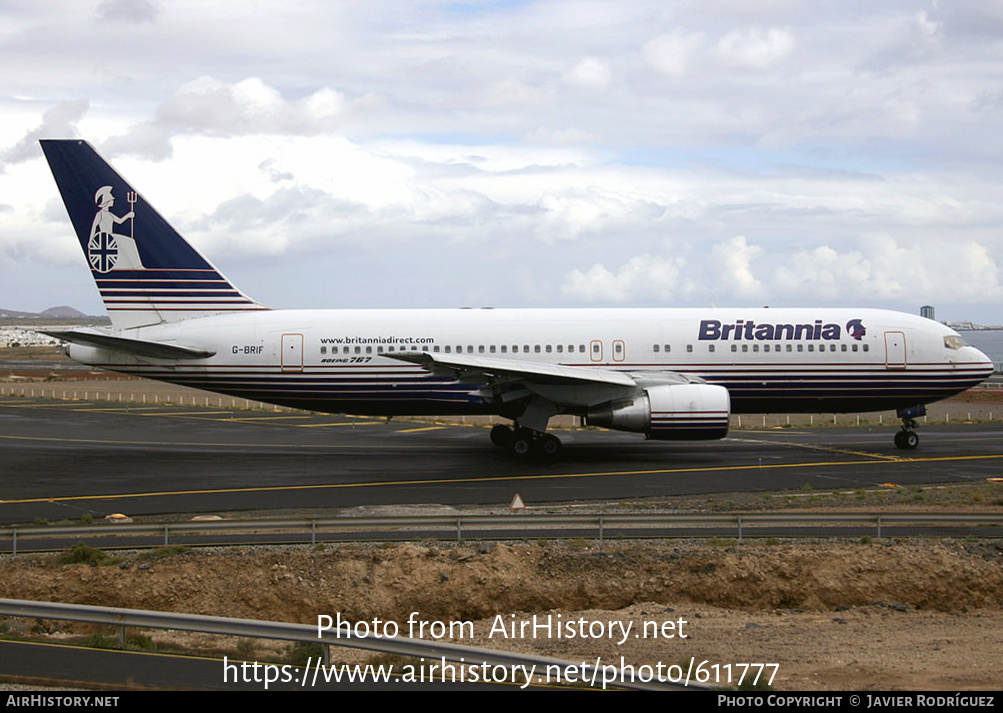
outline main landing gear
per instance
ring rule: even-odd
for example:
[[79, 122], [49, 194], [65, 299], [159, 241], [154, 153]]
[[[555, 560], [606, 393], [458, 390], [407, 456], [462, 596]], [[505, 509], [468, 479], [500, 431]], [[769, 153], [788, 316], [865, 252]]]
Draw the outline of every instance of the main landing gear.
[[521, 458], [538, 458], [548, 460], [554, 459], [558, 457], [562, 448], [562, 443], [557, 437], [547, 433], [543, 433], [524, 427], [513, 428], [502, 424], [496, 424], [491, 430], [490, 434], [491, 442], [498, 447], [509, 450]]
[[897, 448], [910, 450], [916, 448], [919, 443], [919, 438], [915, 430], [919, 425], [916, 419], [926, 415], [926, 410], [925, 406], [921, 405], [920, 406], [898, 409], [897, 414], [902, 421], [902, 429], [895, 434], [894, 441]]

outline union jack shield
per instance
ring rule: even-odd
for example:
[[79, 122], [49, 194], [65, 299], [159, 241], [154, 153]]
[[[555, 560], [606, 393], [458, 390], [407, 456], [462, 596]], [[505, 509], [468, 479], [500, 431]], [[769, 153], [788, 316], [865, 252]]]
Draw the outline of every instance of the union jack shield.
[[113, 269], [118, 259], [119, 253], [118, 245], [114, 235], [106, 232], [98, 232], [90, 237], [88, 244], [88, 257], [93, 270], [100, 273], [107, 273]]

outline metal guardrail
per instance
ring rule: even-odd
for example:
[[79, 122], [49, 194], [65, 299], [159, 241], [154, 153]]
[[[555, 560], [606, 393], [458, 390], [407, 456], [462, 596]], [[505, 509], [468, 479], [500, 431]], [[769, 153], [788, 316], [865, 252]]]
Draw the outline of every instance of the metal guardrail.
[[[142, 535], [163, 534], [163, 545], [173, 544], [171, 538], [193, 533], [286, 531], [298, 534], [310, 533], [310, 545], [317, 545], [319, 533], [365, 530], [391, 530], [417, 538], [427, 537], [429, 528], [448, 528], [455, 533], [456, 540], [469, 539], [474, 530], [482, 539], [492, 532], [495, 539], [505, 535], [517, 537], [523, 532], [560, 527], [577, 530], [572, 534], [553, 533], [554, 540], [593, 536], [602, 544], [610, 528], [663, 528], [664, 533], [644, 533], [645, 538], [678, 538], [671, 530], [682, 525], [712, 526], [734, 528], [734, 533], [740, 541], [758, 526], [805, 524], [815, 526], [807, 537], [827, 536], [826, 525], [873, 525], [876, 537], [881, 537], [883, 526], [908, 524], [1003, 526], [1003, 513], [953, 514], [923, 513], [884, 513], [862, 512], [825, 513], [807, 511], [803, 513], [635, 514], [594, 514], [554, 515], [550, 514], [354, 517], [316, 519], [254, 520], [135, 524], [0, 528], [0, 541], [9, 537], [13, 554], [17, 554], [19, 541], [27, 538], [78, 537], [120, 537], [127, 534]], [[720, 531], [706, 536], [721, 536]]]
[[[570, 667], [583, 671], [583, 677], [595, 675], [594, 681], [602, 681], [603, 667], [582, 662], [574, 663], [554, 658], [410, 638], [368, 635], [358, 636], [348, 629], [323, 631], [318, 635], [318, 626], [312, 625], [110, 607], [7, 599], [0, 599], [0, 615], [82, 622], [118, 627], [120, 645], [125, 644], [125, 627], [165, 629], [254, 638], [263, 638], [325, 645], [324, 665], [330, 665], [329, 648], [334, 646], [401, 655], [435, 661], [441, 659], [456, 664], [485, 663], [492, 666], [536, 666], [540, 667], [557, 666], [563, 671]], [[675, 690], [686, 689], [709, 690], [708, 686], [695, 682], [681, 684], [656, 681], [618, 681], [609, 687], [639, 690]]]

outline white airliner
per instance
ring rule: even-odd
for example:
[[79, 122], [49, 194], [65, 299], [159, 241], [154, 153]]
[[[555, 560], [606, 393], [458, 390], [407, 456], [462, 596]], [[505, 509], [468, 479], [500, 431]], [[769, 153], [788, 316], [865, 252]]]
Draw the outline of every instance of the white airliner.
[[925, 405], [969, 389], [992, 374], [992, 362], [948, 327], [918, 316], [874, 309], [607, 309], [271, 310], [245, 295], [182, 237], [83, 140], [45, 140], [42, 147], [112, 322], [112, 329], [87, 328], [50, 333], [68, 342], [68, 355], [84, 364], [259, 401], [321, 412], [384, 415], [495, 414], [514, 421], [514, 427], [495, 425], [490, 440], [521, 455], [557, 455], [562, 443], [546, 430], [551, 417], [560, 413], [580, 416], [589, 424], [664, 440], [719, 439], [727, 435], [730, 413], [857, 412], [896, 409], [903, 423], [894, 440], [899, 448], [916, 448], [915, 420]]

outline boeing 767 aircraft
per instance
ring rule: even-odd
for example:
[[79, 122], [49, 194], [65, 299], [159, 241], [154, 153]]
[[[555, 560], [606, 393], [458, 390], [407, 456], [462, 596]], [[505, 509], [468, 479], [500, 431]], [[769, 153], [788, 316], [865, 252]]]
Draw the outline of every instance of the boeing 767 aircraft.
[[993, 373], [991, 360], [942, 324], [913, 315], [875, 309], [531, 309], [271, 310], [243, 293], [165, 221], [152, 206], [83, 140], [47, 140], [40, 142], [113, 325], [110, 329], [85, 328], [49, 333], [69, 343], [68, 356], [87, 365], [274, 404], [322, 412], [385, 415], [494, 414], [511, 420], [514, 426], [496, 425], [490, 440], [521, 455], [557, 456], [562, 442], [546, 430], [551, 416], [571, 413], [596, 426], [639, 433], [660, 440], [719, 439], [727, 435], [730, 413], [856, 412], [896, 409], [903, 423], [894, 440], [899, 448], [916, 448], [915, 420], [928, 404], [972, 388]]

